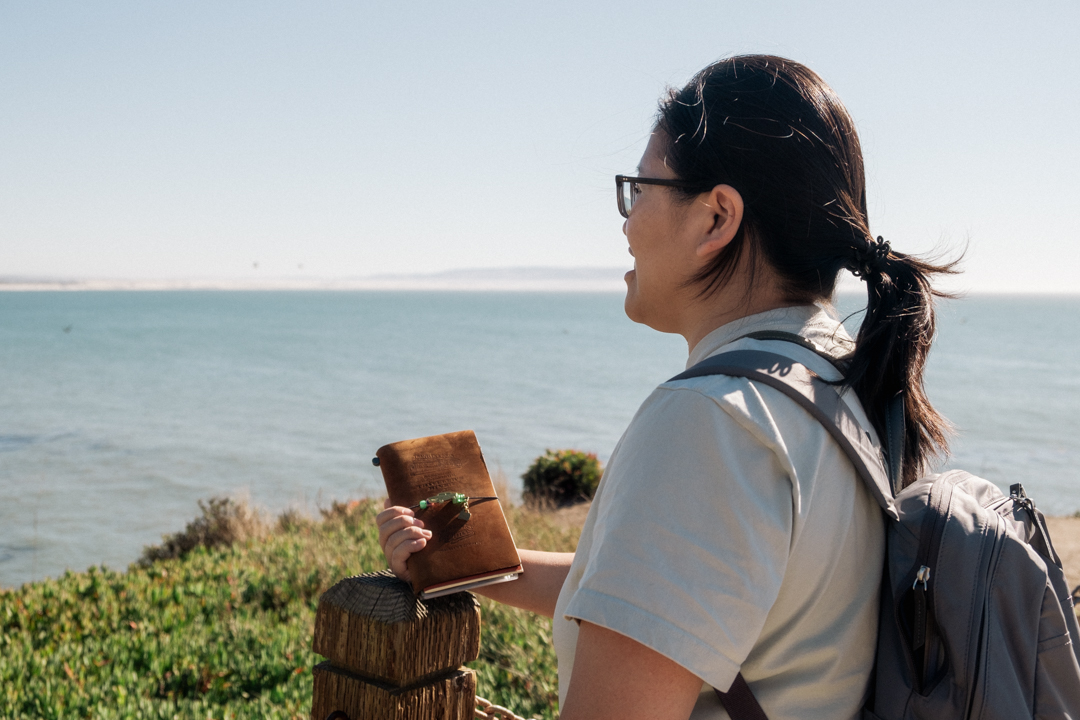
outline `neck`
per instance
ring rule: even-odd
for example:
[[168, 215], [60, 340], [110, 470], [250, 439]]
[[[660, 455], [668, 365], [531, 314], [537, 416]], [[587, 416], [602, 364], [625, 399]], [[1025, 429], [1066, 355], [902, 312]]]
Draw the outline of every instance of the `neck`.
[[784, 307], [789, 307], [799, 304], [786, 299], [781, 292], [773, 274], [766, 272], [758, 275], [752, 286], [744, 282], [730, 282], [719, 288], [712, 294], [695, 299], [687, 309], [680, 333], [687, 342], [689, 353], [707, 335], [721, 326], [744, 317]]

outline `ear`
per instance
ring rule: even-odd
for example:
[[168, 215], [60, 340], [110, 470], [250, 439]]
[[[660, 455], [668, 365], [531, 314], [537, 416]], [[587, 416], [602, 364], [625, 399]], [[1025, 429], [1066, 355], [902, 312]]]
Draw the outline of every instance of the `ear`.
[[697, 257], [702, 258], [714, 255], [728, 245], [734, 238], [742, 222], [744, 209], [743, 199], [738, 191], [729, 185], [723, 184], [716, 186], [698, 201], [704, 205], [698, 207], [703, 216], [705, 232], [699, 239], [696, 251]]

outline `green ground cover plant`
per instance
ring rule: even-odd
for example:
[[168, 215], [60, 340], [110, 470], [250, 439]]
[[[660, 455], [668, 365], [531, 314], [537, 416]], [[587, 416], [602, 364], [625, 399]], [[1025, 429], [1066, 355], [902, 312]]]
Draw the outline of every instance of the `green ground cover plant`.
[[[320, 594], [344, 576], [385, 568], [373, 521], [382, 504], [372, 500], [333, 505], [316, 520], [290, 513], [260, 527], [243, 504], [213, 499], [183, 533], [172, 534], [124, 573], [98, 567], [0, 592], [0, 718], [100, 718], [175, 719], [308, 718], [311, 698], [311, 668], [322, 660], [310, 651], [314, 615]], [[550, 620], [482, 600], [482, 642], [480, 658], [470, 665], [478, 674], [478, 694], [528, 717], [557, 718], [557, 679]], [[519, 546], [568, 552], [576, 546], [578, 531], [563, 529], [542, 514], [513, 506], [506, 511]], [[229, 517], [244, 525], [233, 537]], [[203, 532], [202, 544], [188, 541]]]

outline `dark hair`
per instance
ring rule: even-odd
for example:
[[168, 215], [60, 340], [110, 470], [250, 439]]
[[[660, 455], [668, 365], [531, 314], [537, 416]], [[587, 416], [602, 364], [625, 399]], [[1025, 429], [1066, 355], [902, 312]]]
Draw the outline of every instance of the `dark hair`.
[[704, 68], [682, 89], [672, 90], [660, 106], [656, 128], [667, 137], [667, 165], [692, 187], [674, 191], [686, 201], [721, 183], [738, 189], [744, 201], [743, 222], [732, 242], [690, 282], [700, 284], [703, 296], [711, 293], [729, 278], [745, 252], [752, 273], [760, 256], [777, 274], [786, 301], [812, 302], [831, 298], [841, 269], [852, 269], [868, 283], [868, 306], [848, 363], [845, 382], [855, 390], [880, 437], [886, 437], [886, 414], [889, 401], [903, 392], [905, 414], [904, 485], [909, 484], [926, 468], [932, 456], [946, 454], [948, 422], [930, 405], [923, 388], [923, 371], [935, 329], [933, 297], [946, 295], [931, 288], [931, 275], [955, 272], [956, 261], [938, 264], [890, 250], [887, 243], [875, 242], [868, 225], [862, 150], [852, 120], [834, 91], [814, 72], [799, 63], [773, 56], [751, 55], [728, 58]]

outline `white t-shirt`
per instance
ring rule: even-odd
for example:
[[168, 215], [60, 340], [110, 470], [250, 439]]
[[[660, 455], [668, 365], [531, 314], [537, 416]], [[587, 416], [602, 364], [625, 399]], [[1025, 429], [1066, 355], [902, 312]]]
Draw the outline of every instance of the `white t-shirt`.
[[[578, 548], [555, 610], [554, 643], [559, 663], [560, 702], [565, 702], [573, 667], [579, 620], [585, 620], [626, 635], [668, 657], [700, 677], [704, 684], [691, 718], [727, 718], [711, 688], [727, 690], [740, 669], [770, 720], [842, 720], [855, 717], [864, 699], [875, 652], [880, 574], [884, 557], [884, 526], [880, 509], [838, 446], [816, 420], [780, 391], [742, 378], [708, 376], [661, 384], [643, 403], [613, 452], [584, 525]], [[692, 350], [687, 368], [722, 350], [759, 349], [779, 353], [805, 364], [827, 380], [838, 379], [838, 370], [812, 351], [786, 341], [737, 339], [753, 331], [774, 330], [798, 333], [835, 357], [851, 349], [851, 341], [841, 325], [814, 305], [775, 310], [741, 319], [711, 332]], [[877, 445], [876, 435], [852, 391], [843, 398]]]

